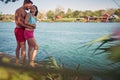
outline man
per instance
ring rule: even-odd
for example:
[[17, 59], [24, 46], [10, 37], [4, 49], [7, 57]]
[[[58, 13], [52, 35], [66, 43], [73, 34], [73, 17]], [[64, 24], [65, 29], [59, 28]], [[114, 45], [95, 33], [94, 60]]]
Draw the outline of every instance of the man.
[[24, 35], [24, 31], [25, 27], [32, 29], [33, 29], [33, 27], [35, 28], [35, 26], [31, 26], [26, 25], [25, 22], [26, 11], [24, 10], [30, 9], [28, 8], [32, 7], [33, 2], [29, 0], [25, 0], [23, 6], [17, 9], [15, 13], [15, 19], [16, 27], [14, 31], [17, 43], [16, 52], [16, 64], [20, 64], [19, 55], [20, 51], [21, 53], [23, 64], [27, 63], [26, 62], [26, 48]]

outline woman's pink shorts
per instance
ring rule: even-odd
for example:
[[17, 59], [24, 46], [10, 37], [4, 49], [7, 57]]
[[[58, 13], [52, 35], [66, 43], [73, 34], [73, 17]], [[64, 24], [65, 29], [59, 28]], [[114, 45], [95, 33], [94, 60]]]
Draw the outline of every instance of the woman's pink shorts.
[[34, 38], [34, 31], [32, 30], [24, 30], [24, 36], [26, 40], [31, 39], [29, 38]]

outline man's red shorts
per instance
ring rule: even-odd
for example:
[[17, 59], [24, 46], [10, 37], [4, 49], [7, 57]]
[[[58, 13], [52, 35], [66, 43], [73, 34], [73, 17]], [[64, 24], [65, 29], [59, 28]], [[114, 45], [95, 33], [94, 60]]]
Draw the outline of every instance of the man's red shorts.
[[20, 42], [25, 42], [24, 33], [24, 29], [22, 28], [15, 28], [14, 33], [17, 41]]

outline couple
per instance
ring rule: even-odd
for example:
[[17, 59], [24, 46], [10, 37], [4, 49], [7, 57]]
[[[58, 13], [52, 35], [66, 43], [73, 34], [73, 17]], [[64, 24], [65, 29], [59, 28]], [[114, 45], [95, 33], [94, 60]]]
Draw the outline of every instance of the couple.
[[15, 13], [15, 19], [16, 27], [14, 31], [14, 32], [16, 39], [17, 43], [16, 52], [16, 63], [19, 64], [20, 64], [20, 59], [19, 57], [20, 53], [21, 53], [23, 65], [27, 64], [26, 63], [26, 39], [28, 43], [28, 55], [29, 65], [33, 67], [35, 67], [35, 65], [34, 60], [38, 50], [38, 46], [35, 40], [34, 35], [34, 29], [36, 28], [36, 24], [37, 20], [36, 17], [38, 13], [38, 10], [36, 6], [32, 4], [34, 3], [30, 0], [25, 0], [23, 6], [17, 9]]

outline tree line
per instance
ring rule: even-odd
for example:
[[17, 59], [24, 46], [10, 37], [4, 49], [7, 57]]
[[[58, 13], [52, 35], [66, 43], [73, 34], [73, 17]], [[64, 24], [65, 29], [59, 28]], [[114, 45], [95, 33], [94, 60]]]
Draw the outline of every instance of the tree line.
[[[119, 17], [118, 21], [120, 21], [120, 9], [109, 9], [103, 10], [105, 9], [93, 11], [89, 10], [83, 11], [77, 10], [73, 10], [69, 8], [68, 8], [66, 12], [65, 12], [63, 8], [59, 7], [58, 7], [54, 10], [48, 10], [47, 12], [43, 12], [39, 11], [38, 18], [38, 19], [45, 20], [50, 20], [54, 19], [58, 16], [59, 16], [63, 19], [66, 19], [71, 20], [77, 18], [82, 18], [87, 16], [92, 17], [102, 17], [102, 15], [108, 13], [106, 14], [112, 15], [113, 15], [113, 14], [118, 16]], [[14, 21], [14, 15], [7, 14], [3, 14], [1, 11], [0, 16], [0, 21]]]
[[[120, 21], [120, 12], [120, 8], [116, 9], [111, 9], [113, 8], [109, 9], [103, 9], [94, 11], [90, 10], [80, 11], [82, 10], [75, 10], [68, 8], [66, 12], [63, 7], [58, 6], [55, 10], [48, 10], [47, 12], [43, 12], [39, 11], [38, 18], [38, 19], [42, 19], [40, 20], [44, 19], [49, 20], [47, 19], [53, 20], [57, 18], [58, 17], [65, 19], [65, 18], [69, 20], [72, 20], [74, 18], [78, 18], [89, 17], [87, 16], [92, 17], [98, 17], [99, 18], [103, 16], [101, 15], [107, 14], [111, 15], [115, 15], [119, 17], [119, 19], [116, 21]], [[6, 14], [2, 14], [2, 11], [0, 14], [0, 21], [14, 21], [14, 15]], [[7, 4], [9, 2], [15, 2], [20, 0], [0, 0], [1, 1]]]
[[63, 18], [79, 18], [84, 16], [88, 16], [95, 17], [93, 16], [100, 17], [104, 14], [106, 13], [110, 15], [113, 15], [114, 14], [120, 17], [120, 9], [111, 9], [103, 10], [105, 9], [93, 11], [89, 10], [83, 11], [77, 10], [73, 10], [69, 8], [68, 9], [66, 12], [62, 9], [64, 8], [58, 8], [60, 7], [56, 8], [53, 12], [53, 10], [50, 10], [45, 13], [39, 12], [39, 13], [38, 17], [41, 18], [45, 16], [45, 14], [47, 18], [50, 19], [55, 17], [56, 16], [61, 16]]

